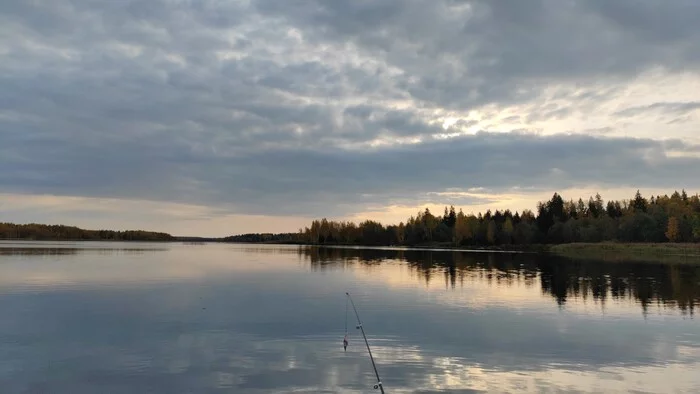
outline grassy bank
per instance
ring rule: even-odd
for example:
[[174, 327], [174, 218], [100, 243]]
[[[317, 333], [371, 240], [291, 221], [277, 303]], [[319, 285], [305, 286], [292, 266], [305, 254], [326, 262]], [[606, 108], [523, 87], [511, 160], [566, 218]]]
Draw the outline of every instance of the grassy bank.
[[574, 259], [592, 259], [610, 261], [637, 261], [700, 264], [700, 244], [656, 243], [574, 243], [570, 244], [550, 245], [547, 251], [550, 253]]

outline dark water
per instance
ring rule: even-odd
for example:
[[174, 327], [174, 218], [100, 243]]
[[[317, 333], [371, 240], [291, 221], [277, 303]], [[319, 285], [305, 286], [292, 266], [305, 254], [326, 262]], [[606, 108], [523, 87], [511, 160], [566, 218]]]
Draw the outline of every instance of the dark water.
[[700, 321], [694, 316], [700, 303], [700, 267], [554, 260], [530, 255], [272, 246], [87, 243], [0, 244], [0, 393], [353, 393], [371, 392], [375, 379], [366, 349], [351, 320], [349, 351], [342, 351], [345, 320], [345, 291], [350, 291], [360, 312], [387, 393], [476, 392], [700, 392]]

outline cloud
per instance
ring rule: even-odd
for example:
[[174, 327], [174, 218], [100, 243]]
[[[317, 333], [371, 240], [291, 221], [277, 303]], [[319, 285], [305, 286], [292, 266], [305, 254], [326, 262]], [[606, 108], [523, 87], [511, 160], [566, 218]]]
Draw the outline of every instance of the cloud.
[[[497, 193], [516, 187], [549, 190], [594, 184], [637, 187], [697, 187], [691, 168], [697, 166], [698, 120], [694, 115], [700, 101], [700, 32], [691, 16], [700, 6], [689, 0], [663, 2], [539, 1], [332, 1], [281, 2], [268, 0], [179, 2], [155, 0], [144, 3], [60, 1], [47, 3], [10, 0], [0, 3], [0, 165], [1, 192], [162, 201], [212, 207], [231, 213], [274, 215], [347, 215], [392, 204], [410, 205], [448, 196], [438, 194], [452, 189], [487, 188]], [[475, 197], [464, 197], [463, 203], [484, 203]], [[676, 141], [673, 147], [659, 140], [669, 138]]]
[[403, 70], [401, 82], [414, 98], [448, 107], [526, 100], [536, 95], [549, 80], [615, 80], [637, 74], [641, 71], [659, 66], [670, 69], [696, 69], [700, 64], [698, 41], [700, 33], [690, 15], [700, 10], [700, 6], [691, 1], [643, 2], [572, 1], [541, 0], [524, 3], [519, 1], [387, 1], [379, 3], [367, 1], [306, 2], [303, 8], [294, 3], [263, 0], [254, 3], [259, 11], [286, 21], [319, 40], [352, 42], [365, 51]]
[[[604, 138], [580, 135], [541, 136], [523, 133], [479, 133], [444, 140], [434, 139], [422, 143], [363, 150], [331, 149], [320, 151], [310, 148], [254, 150], [236, 155], [191, 154], [182, 158], [170, 157], [132, 145], [125, 145], [120, 150], [111, 145], [69, 161], [61, 161], [61, 155], [41, 154], [31, 146], [26, 146], [26, 156], [36, 157], [32, 164], [45, 178], [44, 182], [29, 183], [25, 178], [14, 177], [14, 170], [0, 175], [3, 189], [18, 192], [71, 194], [99, 197], [107, 195], [189, 203], [197, 202], [228, 207], [241, 213], [280, 215], [347, 215], [369, 205], [419, 202], [433, 192], [487, 188], [496, 192], [505, 192], [515, 187], [549, 190], [592, 184], [613, 187], [643, 185], [660, 188], [698, 187], [697, 177], [686, 169], [700, 167], [700, 148], [679, 141], [663, 142], [642, 139]], [[667, 155], [670, 150], [696, 154], [679, 157]], [[3, 167], [32, 168], [4, 160]]]
[[651, 112], [659, 112], [674, 115], [685, 115], [700, 109], [700, 102], [672, 102], [670, 103], [656, 103], [644, 106], [638, 106], [624, 109], [615, 113], [615, 115], [623, 117], [630, 117]]

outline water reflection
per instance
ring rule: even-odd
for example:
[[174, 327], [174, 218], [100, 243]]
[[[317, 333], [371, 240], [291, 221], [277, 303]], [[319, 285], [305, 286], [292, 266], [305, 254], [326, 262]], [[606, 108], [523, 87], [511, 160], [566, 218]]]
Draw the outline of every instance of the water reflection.
[[167, 249], [145, 248], [90, 248], [64, 247], [0, 247], [0, 256], [52, 256], [73, 255], [89, 253], [104, 255], [113, 255], [118, 254], [133, 255], [159, 252]]
[[348, 269], [357, 265], [370, 271], [377, 264], [400, 262], [406, 264], [427, 287], [437, 279], [442, 279], [447, 287], [454, 289], [464, 285], [465, 278], [477, 279], [498, 287], [510, 287], [516, 284], [529, 288], [539, 286], [542, 292], [551, 296], [561, 307], [571, 299], [592, 299], [604, 305], [607, 299], [619, 300], [628, 299], [636, 301], [645, 313], [654, 305], [677, 309], [684, 315], [694, 316], [695, 309], [700, 303], [700, 266], [625, 262], [610, 262], [578, 260], [572, 260], [560, 257], [529, 254], [484, 253], [383, 249], [298, 247], [297, 254], [311, 265], [312, 270]]
[[151, 252], [165, 251], [169, 249], [166, 244], [146, 243], [136, 242], [132, 243], [96, 241], [79, 242], [61, 241], [32, 241], [0, 240], [0, 256], [52, 256], [73, 255], [89, 253], [95, 253], [103, 255], [126, 254], [140, 254]]
[[[32, 255], [0, 256], [0, 328], [0, 392], [17, 393], [43, 392], [76, 394], [102, 392], [157, 393], [288, 393], [372, 393], [373, 371], [359, 333], [351, 331], [348, 352], [342, 350], [345, 291], [349, 290], [359, 308], [387, 393], [551, 392], [699, 392], [700, 331], [696, 321], [674, 313], [676, 308], [691, 315], [697, 303], [697, 269], [691, 267], [570, 262], [525, 255], [395, 250], [233, 245], [169, 245], [164, 252], [139, 254], [80, 249], [76, 254]], [[629, 303], [675, 309], [672, 314], [640, 318], [638, 306], [624, 305], [586, 313], [571, 310], [587, 299], [612, 305], [615, 300], [633, 300]], [[113, 244], [128, 249], [136, 244]], [[154, 244], [142, 248], [164, 248]]]
[[44, 248], [11, 247], [0, 247], [0, 256], [47, 256], [70, 255], [74, 255], [80, 252], [82, 249], [74, 248], [54, 248], [50, 247]]

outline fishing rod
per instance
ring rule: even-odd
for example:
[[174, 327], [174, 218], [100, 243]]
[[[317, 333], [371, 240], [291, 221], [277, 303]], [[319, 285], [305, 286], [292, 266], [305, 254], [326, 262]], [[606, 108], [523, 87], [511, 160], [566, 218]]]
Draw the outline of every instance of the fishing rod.
[[[346, 294], [352, 306], [357, 319], [358, 324], [355, 328], [360, 329], [370, 357], [377, 380], [377, 384], [374, 385], [374, 389], [380, 389], [381, 393], [384, 394], [384, 389], [374, 360], [372, 354], [371, 350], [364, 331], [363, 326], [356, 308], [354, 303], [349, 293], [347, 291]], [[346, 309], [346, 326], [347, 324], [347, 307]], [[344, 339], [345, 347], [347, 342]]]

